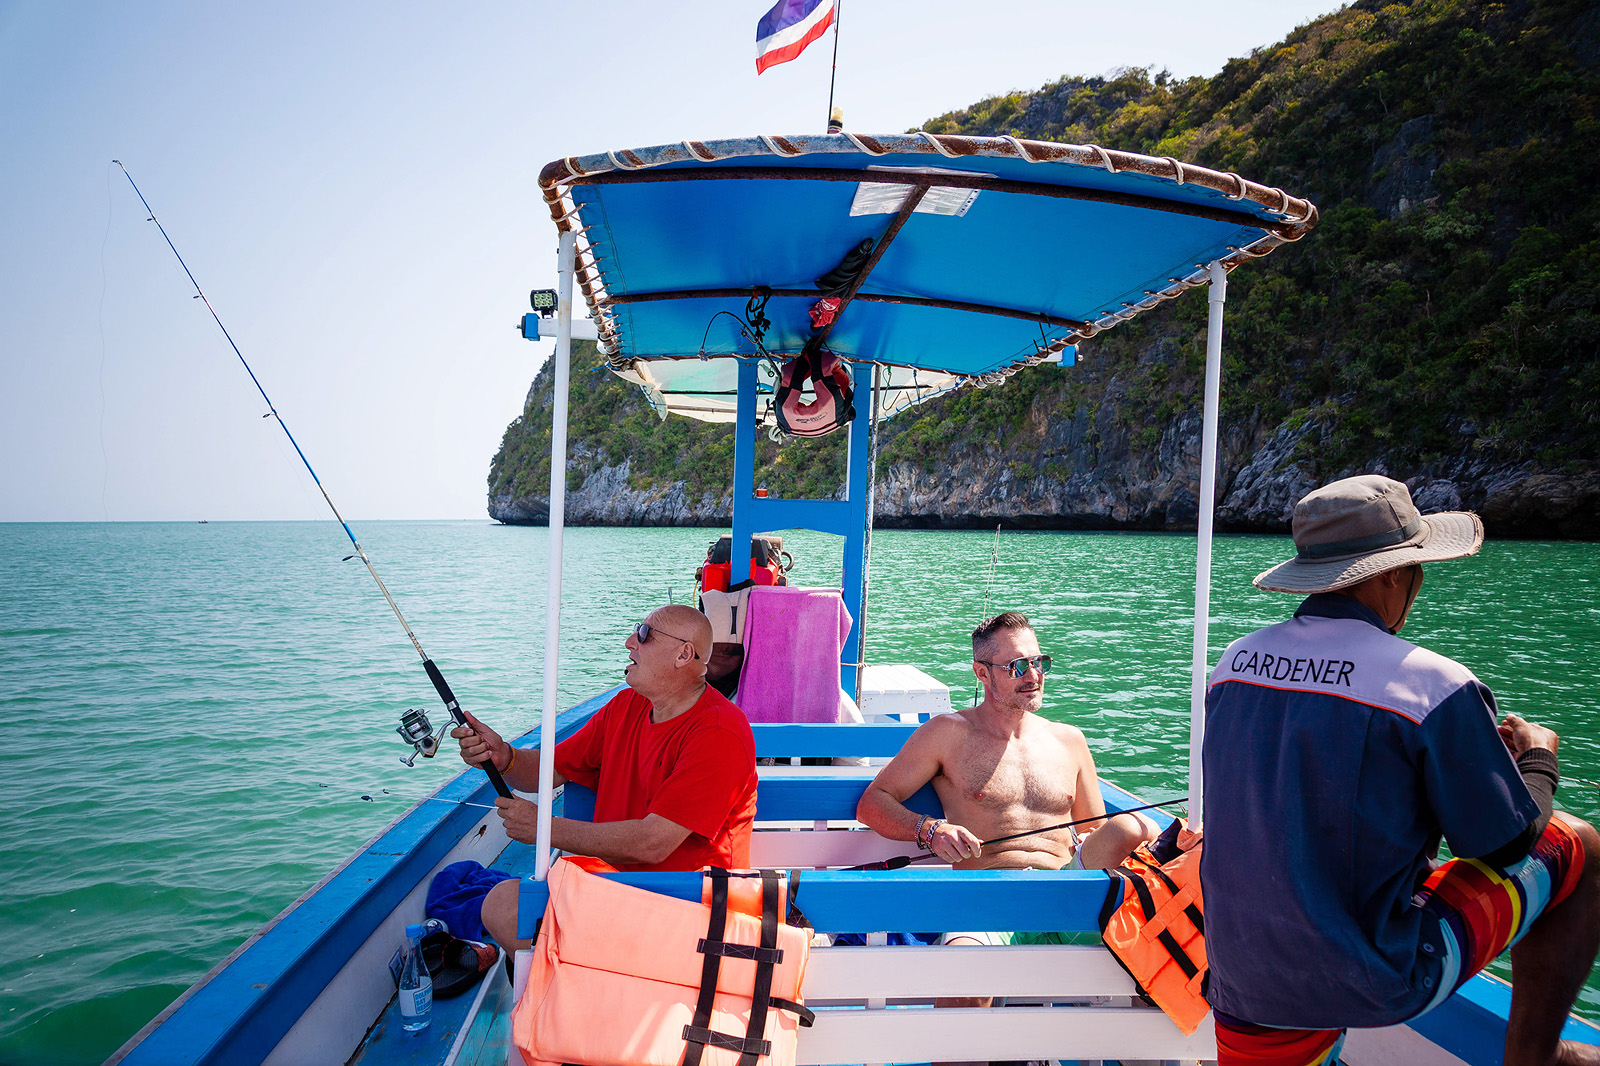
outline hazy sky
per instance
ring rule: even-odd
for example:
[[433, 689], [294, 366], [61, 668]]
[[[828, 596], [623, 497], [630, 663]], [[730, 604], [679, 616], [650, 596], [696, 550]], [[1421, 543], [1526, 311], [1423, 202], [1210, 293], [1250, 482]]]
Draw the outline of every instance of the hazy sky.
[[[555, 232], [535, 186], [540, 166], [557, 156], [699, 138], [819, 131], [825, 122], [831, 38], [758, 78], [754, 71], [754, 25], [771, 0], [664, 3], [90, 3], [0, 0], [0, 521], [325, 518], [325, 505], [246, 376], [112, 159], [126, 164], [347, 518], [485, 518], [487, 465], [552, 343], [527, 343], [514, 331], [530, 288], [553, 286]], [[853, 131], [896, 132], [993, 94], [1130, 65], [1203, 75], [1337, 6], [1329, 0], [1149, 0], [1135, 9], [1110, 3], [916, 0], [844, 0], [837, 97]]]

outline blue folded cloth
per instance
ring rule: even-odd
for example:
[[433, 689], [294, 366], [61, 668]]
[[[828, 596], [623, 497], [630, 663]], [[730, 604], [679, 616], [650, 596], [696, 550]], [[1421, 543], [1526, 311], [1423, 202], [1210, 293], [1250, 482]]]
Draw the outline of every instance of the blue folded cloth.
[[452, 934], [461, 939], [481, 941], [489, 938], [480, 918], [484, 898], [493, 886], [505, 880], [515, 879], [515, 875], [502, 871], [485, 868], [476, 861], [466, 860], [449, 865], [433, 877], [427, 896], [425, 909], [426, 917], [442, 919]]
[[[942, 935], [938, 933], [916, 933], [888, 932], [887, 937], [887, 944], [897, 946], [937, 945]], [[833, 943], [837, 946], [864, 946], [867, 942], [866, 935], [857, 933], [844, 933], [833, 937]]]

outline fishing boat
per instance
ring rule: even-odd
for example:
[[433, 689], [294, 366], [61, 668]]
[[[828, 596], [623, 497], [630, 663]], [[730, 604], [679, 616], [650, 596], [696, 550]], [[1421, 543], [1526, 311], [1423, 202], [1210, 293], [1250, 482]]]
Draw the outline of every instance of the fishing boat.
[[[1016, 372], [1049, 363], [1070, 374], [1081, 342], [1196, 288], [1209, 298], [1192, 655], [1189, 821], [1203, 822], [1200, 752], [1207, 650], [1223, 314], [1228, 272], [1312, 231], [1315, 206], [1285, 191], [1179, 161], [1079, 145], [913, 133], [878, 137], [846, 133], [682, 143], [560, 159], [545, 167], [538, 184], [558, 232], [558, 292], [537, 294], [523, 336], [556, 338], [543, 719], [516, 744], [541, 749], [540, 825], [535, 845], [509, 841], [491, 810], [494, 790], [480, 770], [466, 770], [407, 812], [234, 952], [115, 1054], [113, 1064], [517, 1062], [507, 1022], [516, 992], [498, 968], [469, 997], [437, 1001], [429, 1030], [403, 1032], [389, 963], [408, 923], [420, 922], [430, 878], [446, 865], [468, 858], [522, 875], [519, 923], [527, 933], [547, 902], [549, 816], [588, 817], [594, 797], [577, 786], [551, 792], [551, 751], [617, 691], [557, 707], [569, 355], [574, 337], [593, 337], [612, 371], [639, 387], [659, 413], [734, 424], [733, 546], [759, 532], [809, 528], [843, 537], [842, 595], [853, 623], [831, 685], [882, 714], [862, 724], [757, 724], [758, 756], [891, 757], [929, 709], [894, 701], [893, 683], [865, 659], [877, 429], [885, 418], [952, 389], [1002, 387]], [[806, 1064], [948, 1060], [1189, 1061], [1215, 1058], [1210, 1021], [1188, 1036], [1146, 1000], [1102, 946], [955, 948], [888, 944], [888, 931], [914, 929], [1095, 930], [1109, 875], [1098, 871], [844, 870], [911, 850], [853, 820], [870, 768], [781, 765], [761, 768], [752, 860], [757, 867], [804, 871], [795, 897], [818, 932], [866, 934], [861, 945], [816, 947], [802, 989], [817, 1021], [799, 1035], [796, 1061]], [[810, 346], [834, 353], [848, 369], [857, 415], [848, 422], [848, 472], [838, 498], [800, 501], [756, 493], [756, 433], [776, 423], [780, 366]], [[1479, 975], [1442, 1007], [1407, 1026], [1352, 1032], [1342, 1055], [1348, 1065], [1500, 1062], [1510, 986]], [[627, 884], [699, 900], [699, 874], [624, 874]], [[933, 1008], [937, 996], [1001, 996], [990, 1008]], [[1141, 800], [1103, 781], [1108, 810], [1128, 810]], [[1600, 1044], [1600, 1030], [1573, 1018], [1567, 1037]], [[938, 800], [926, 789], [910, 805], [935, 814]]]

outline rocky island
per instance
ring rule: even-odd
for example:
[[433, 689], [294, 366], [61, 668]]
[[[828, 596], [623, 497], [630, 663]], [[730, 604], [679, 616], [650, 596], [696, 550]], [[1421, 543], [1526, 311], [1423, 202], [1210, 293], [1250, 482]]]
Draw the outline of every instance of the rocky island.
[[[1092, 143], [1186, 160], [1294, 189], [1319, 204], [1323, 221], [1309, 237], [1231, 279], [1225, 336], [1218, 521], [1223, 531], [1286, 531], [1294, 500], [1316, 485], [1355, 472], [1379, 472], [1408, 482], [1422, 510], [1476, 509], [1493, 537], [1600, 538], [1600, 200], [1590, 171], [1600, 152], [1600, 8], [1575, 0], [1511, 3], [1459, 0], [1359, 1], [1227, 65], [1216, 77], [1179, 80], [1144, 68], [1061, 80], [1032, 92], [999, 96], [923, 124], [930, 131]], [[1172, 302], [1080, 345], [1078, 366], [1029, 368], [997, 390], [960, 389], [883, 423], [875, 521], [882, 526], [1182, 530], [1195, 526], [1206, 301], [1192, 298]], [[676, 419], [661, 423], [632, 387], [602, 371], [592, 344], [574, 346], [566, 518], [570, 524], [727, 526], [731, 515], [732, 428]], [[550, 369], [544, 368], [490, 466], [489, 514], [503, 523], [544, 523], [548, 516]], [[844, 436], [760, 444], [757, 481], [779, 497], [834, 495], [843, 481]]]

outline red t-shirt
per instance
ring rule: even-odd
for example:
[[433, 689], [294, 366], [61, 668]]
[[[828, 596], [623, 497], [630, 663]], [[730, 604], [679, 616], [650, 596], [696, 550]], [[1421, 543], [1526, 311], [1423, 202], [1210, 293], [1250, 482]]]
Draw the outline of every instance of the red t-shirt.
[[651, 702], [627, 687], [556, 748], [553, 765], [560, 776], [596, 791], [595, 822], [633, 820], [654, 813], [690, 830], [684, 841], [660, 864], [619, 864], [619, 869], [696, 870], [708, 865], [730, 868], [748, 867], [757, 785], [753, 736], [747, 719], [739, 709], [709, 686], [691, 709], [661, 724], [651, 722]]

